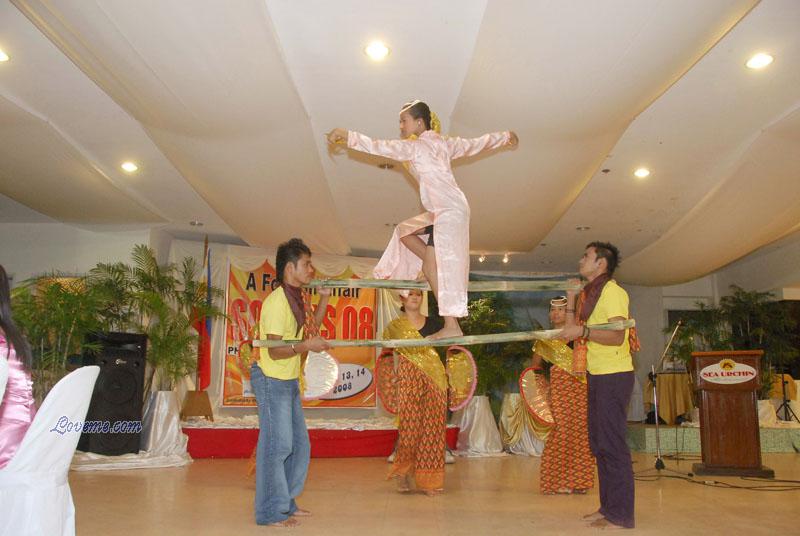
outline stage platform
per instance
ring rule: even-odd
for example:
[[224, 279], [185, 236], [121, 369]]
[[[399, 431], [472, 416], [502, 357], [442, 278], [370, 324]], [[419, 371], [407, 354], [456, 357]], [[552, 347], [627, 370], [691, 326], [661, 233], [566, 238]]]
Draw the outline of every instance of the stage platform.
[[[398, 434], [397, 429], [386, 423], [371, 423], [356, 424], [349, 428], [332, 428], [329, 423], [323, 428], [316, 428], [313, 423], [308, 422], [312, 458], [383, 457], [389, 456], [393, 450]], [[228, 425], [204, 426], [194, 421], [191, 426], [183, 426], [183, 431], [188, 437], [188, 451], [193, 459], [212, 458], [249, 458], [257, 442], [259, 430], [256, 426], [237, 427]], [[449, 447], [455, 449], [459, 428], [448, 426], [446, 440]]]
[[[760, 428], [760, 440], [762, 453], [791, 453], [800, 452], [800, 426], [788, 424]], [[662, 453], [701, 453], [699, 427], [663, 425], [660, 428], [660, 442]], [[627, 436], [628, 446], [634, 451], [649, 453], [656, 453], [656, 446], [655, 425], [629, 424]]]

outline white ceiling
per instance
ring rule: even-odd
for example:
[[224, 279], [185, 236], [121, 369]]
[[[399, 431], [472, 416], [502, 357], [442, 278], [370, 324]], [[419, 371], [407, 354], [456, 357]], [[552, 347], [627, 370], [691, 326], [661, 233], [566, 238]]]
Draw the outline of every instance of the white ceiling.
[[[181, 237], [196, 232], [187, 222], [202, 220], [204, 233], [271, 247], [291, 236], [303, 236], [317, 252], [378, 254], [389, 238], [391, 225], [421, 211], [414, 181], [399, 167], [379, 170], [380, 159], [327, 149], [322, 134], [337, 125], [380, 137], [397, 137], [397, 113], [402, 103], [415, 98], [425, 99], [440, 116], [446, 133], [467, 136], [511, 128], [520, 135], [520, 147], [456, 163], [455, 173], [472, 206], [472, 250], [495, 255], [477, 268], [528, 271], [570, 271], [588, 240], [611, 240], [626, 257], [619, 276], [625, 281], [654, 285], [678, 283], [708, 274], [798, 230], [800, 205], [800, 2], [789, 0], [560, 0], [341, 1], [241, 0], [14, 0], [0, 4], [0, 46], [12, 59], [0, 65], [0, 222], [59, 221], [88, 228], [161, 227]], [[387, 42], [392, 52], [384, 63], [372, 63], [361, 51], [375, 37]], [[761, 72], [744, 68], [747, 57], [763, 49], [776, 56], [774, 64]], [[118, 168], [125, 158], [139, 161], [141, 171], [130, 176]], [[642, 164], [654, 171], [645, 181], [631, 175]], [[496, 255], [513, 252], [507, 266]]]

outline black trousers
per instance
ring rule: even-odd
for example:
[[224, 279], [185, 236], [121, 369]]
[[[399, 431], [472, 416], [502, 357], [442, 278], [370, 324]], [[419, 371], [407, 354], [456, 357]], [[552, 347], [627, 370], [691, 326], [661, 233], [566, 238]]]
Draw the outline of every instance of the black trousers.
[[634, 479], [631, 455], [626, 440], [628, 407], [634, 383], [634, 371], [599, 375], [588, 374], [588, 420], [590, 448], [597, 461], [600, 501], [600, 512], [609, 522], [628, 528], [634, 528]]

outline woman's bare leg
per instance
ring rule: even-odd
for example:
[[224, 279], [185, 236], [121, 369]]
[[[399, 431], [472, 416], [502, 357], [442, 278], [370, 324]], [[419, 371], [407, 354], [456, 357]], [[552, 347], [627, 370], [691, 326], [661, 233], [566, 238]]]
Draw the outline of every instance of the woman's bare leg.
[[438, 275], [435, 251], [435, 246], [426, 246], [423, 257], [422, 271], [431, 288], [432, 291], [437, 298], [439, 297], [438, 290]]
[[426, 254], [427, 244], [417, 235], [412, 235], [414, 234], [405, 236], [400, 239], [403, 244], [413, 253], [418, 257], [424, 261]]

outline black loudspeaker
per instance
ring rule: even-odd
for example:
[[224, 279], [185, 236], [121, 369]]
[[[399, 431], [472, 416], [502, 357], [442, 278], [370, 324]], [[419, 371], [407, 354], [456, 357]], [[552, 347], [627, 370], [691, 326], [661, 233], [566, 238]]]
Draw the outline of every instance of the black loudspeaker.
[[86, 418], [86, 425], [78, 444], [78, 450], [106, 455], [119, 455], [129, 453], [138, 453], [140, 444], [145, 366], [146, 358], [147, 336], [142, 334], [110, 332], [108, 333], [93, 333], [87, 337], [87, 342], [93, 342], [100, 346], [99, 350], [85, 353], [83, 361], [83, 365], [98, 365], [100, 370]]

